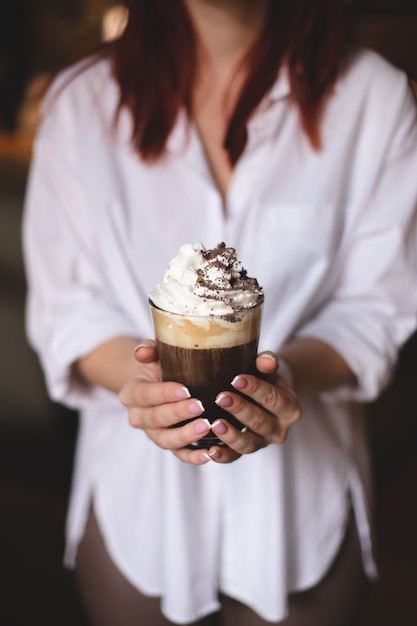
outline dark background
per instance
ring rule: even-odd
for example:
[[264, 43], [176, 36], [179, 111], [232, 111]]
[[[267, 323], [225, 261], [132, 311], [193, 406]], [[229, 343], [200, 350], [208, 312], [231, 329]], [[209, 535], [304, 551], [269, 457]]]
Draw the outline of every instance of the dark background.
[[[0, 626], [85, 626], [85, 621], [74, 588], [72, 574], [62, 568], [65, 518], [77, 424], [77, 415], [48, 401], [37, 360], [26, 344], [23, 328], [25, 285], [20, 242], [20, 219], [32, 140], [38, 118], [38, 104], [50, 74], [71, 61], [100, 40], [102, 11], [113, 3], [109, 0], [0, 0], [0, 400]], [[417, 616], [417, 335], [404, 348], [394, 380], [379, 401], [369, 406], [369, 422], [375, 478], [380, 581], [375, 585], [361, 626], [416, 626]], [[350, 3], [352, 36], [358, 43], [377, 50], [417, 80], [417, 0], [360, 0]]]

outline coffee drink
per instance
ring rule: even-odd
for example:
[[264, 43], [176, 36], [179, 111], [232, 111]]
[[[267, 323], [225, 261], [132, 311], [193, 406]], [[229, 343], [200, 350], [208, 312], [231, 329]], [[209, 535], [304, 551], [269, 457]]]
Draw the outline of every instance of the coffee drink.
[[[219, 392], [233, 389], [230, 383], [237, 374], [248, 373], [255, 373], [255, 369], [262, 303], [246, 311], [237, 319], [230, 321], [214, 317], [209, 318], [189, 317], [164, 311], [151, 304], [159, 357], [163, 374], [163, 380], [180, 382], [188, 388], [192, 396], [201, 400], [205, 410], [201, 417], [206, 418], [212, 423], [220, 418], [226, 419], [236, 427], [241, 429], [243, 425], [229, 413], [221, 408], [214, 401]], [[211, 432], [192, 446], [205, 448], [223, 443]]]
[[[150, 302], [160, 362], [164, 381], [177, 381], [186, 386], [192, 395], [203, 403], [205, 410], [202, 416], [212, 423], [221, 417], [240, 429], [244, 428], [231, 414], [216, 405], [215, 399], [219, 392], [233, 389], [230, 383], [237, 374], [254, 373], [260, 327], [263, 295], [256, 279], [248, 277], [237, 258], [235, 250], [222, 244], [208, 251], [201, 244], [185, 245], [171, 262], [162, 282], [150, 294]], [[202, 448], [223, 444], [211, 431], [208, 435], [193, 443], [191, 447]]]

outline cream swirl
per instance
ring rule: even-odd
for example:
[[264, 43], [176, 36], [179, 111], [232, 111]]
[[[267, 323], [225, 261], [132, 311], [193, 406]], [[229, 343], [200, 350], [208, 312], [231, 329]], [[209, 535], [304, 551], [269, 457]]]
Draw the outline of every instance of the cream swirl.
[[162, 280], [149, 294], [151, 301], [160, 308], [171, 312], [199, 316], [214, 315], [227, 316], [256, 305], [263, 299], [262, 291], [256, 279], [248, 276], [246, 271], [238, 259], [234, 248], [228, 247], [223, 243], [219, 243], [215, 248], [208, 250], [199, 242], [194, 244], [184, 244], [180, 249], [178, 255], [171, 260]]

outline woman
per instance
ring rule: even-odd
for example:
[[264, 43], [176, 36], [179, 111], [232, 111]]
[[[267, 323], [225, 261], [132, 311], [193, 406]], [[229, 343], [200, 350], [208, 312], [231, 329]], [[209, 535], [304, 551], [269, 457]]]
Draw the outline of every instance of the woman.
[[[29, 182], [24, 229], [29, 288], [28, 333], [42, 360], [52, 398], [81, 410], [81, 423], [68, 522], [67, 564], [75, 567], [92, 624], [182, 624], [265, 625], [356, 624], [367, 581], [376, 574], [372, 540], [371, 498], [364, 418], [360, 403], [374, 399], [389, 379], [400, 347], [416, 326], [416, 272], [417, 141], [416, 110], [405, 76], [373, 53], [349, 50], [345, 44], [342, 1], [194, 0], [130, 0], [128, 25], [122, 37], [59, 78], [46, 101]], [[214, 431], [227, 446], [192, 451], [186, 445], [208, 432], [198, 399], [189, 397], [181, 384], [161, 381], [146, 296], [182, 244], [200, 240], [209, 248], [222, 240], [235, 247], [249, 273], [257, 277], [266, 295], [257, 377], [241, 376], [237, 395], [227, 390], [217, 401], [247, 426], [245, 433], [220, 420]], [[168, 427], [191, 416], [197, 419], [177, 429]]]

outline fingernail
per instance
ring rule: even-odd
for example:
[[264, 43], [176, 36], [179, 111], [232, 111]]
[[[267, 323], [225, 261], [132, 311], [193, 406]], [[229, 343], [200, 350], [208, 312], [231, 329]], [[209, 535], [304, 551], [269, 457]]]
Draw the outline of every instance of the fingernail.
[[141, 343], [137, 343], [139, 344], [135, 347], [134, 352], [135, 352], [141, 348], [155, 348], [156, 344], [154, 341], [144, 341]]
[[213, 423], [211, 428], [215, 433], [219, 435], [223, 435], [227, 433], [228, 429], [225, 423], [221, 420], [218, 420]]
[[217, 397], [215, 401], [216, 404], [221, 407], [224, 408], [230, 407], [233, 403], [233, 401], [231, 397], [230, 396], [223, 393], [220, 393]]
[[191, 394], [189, 390], [185, 387], [181, 387], [181, 388], [176, 389], [174, 393], [175, 397], [179, 400], [187, 399], [191, 397]]
[[204, 408], [200, 400], [194, 400], [194, 401], [188, 404], [188, 412], [192, 415], [199, 415], [204, 412]]
[[211, 426], [210, 422], [206, 419], [201, 419], [203, 420], [199, 420], [194, 424], [193, 429], [196, 434], [201, 435], [206, 433], [210, 430]]
[[211, 461], [211, 458], [209, 454], [207, 453], [205, 453], [201, 455], [199, 460], [201, 464], [208, 463], [206, 462]]
[[134, 352], [135, 354], [138, 350], [142, 348], [151, 349], [155, 348], [156, 346], [154, 342], [150, 342], [148, 343], [144, 342], [139, 344], [134, 348]]
[[239, 375], [233, 379], [233, 380], [231, 384], [234, 388], [238, 389], [242, 389], [246, 388], [248, 384], [247, 380]]
[[216, 460], [220, 459], [221, 455], [221, 454], [216, 448], [208, 453], [209, 458], [215, 460]]
[[262, 358], [266, 358], [272, 361], [276, 364], [278, 363], [278, 362], [274, 355], [270, 353], [262, 353], [258, 355], [258, 356]]

